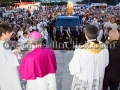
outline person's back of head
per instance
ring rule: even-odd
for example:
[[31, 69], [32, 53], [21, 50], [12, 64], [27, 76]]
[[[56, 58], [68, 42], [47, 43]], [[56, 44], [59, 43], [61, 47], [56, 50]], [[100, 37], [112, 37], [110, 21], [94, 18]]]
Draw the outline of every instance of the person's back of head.
[[87, 40], [94, 39], [96, 39], [98, 35], [98, 28], [94, 25], [89, 25], [88, 27], [87, 25], [85, 32], [85, 36]]
[[109, 39], [110, 41], [119, 40], [119, 34], [117, 30], [111, 30], [109, 33]]

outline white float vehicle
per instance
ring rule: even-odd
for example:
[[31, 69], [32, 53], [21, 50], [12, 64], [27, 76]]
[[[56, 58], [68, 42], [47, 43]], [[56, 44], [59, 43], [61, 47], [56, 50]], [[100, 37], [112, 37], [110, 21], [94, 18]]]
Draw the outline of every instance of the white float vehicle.
[[107, 4], [105, 3], [92, 3], [90, 6], [90, 8], [94, 7], [99, 8], [107, 8]]

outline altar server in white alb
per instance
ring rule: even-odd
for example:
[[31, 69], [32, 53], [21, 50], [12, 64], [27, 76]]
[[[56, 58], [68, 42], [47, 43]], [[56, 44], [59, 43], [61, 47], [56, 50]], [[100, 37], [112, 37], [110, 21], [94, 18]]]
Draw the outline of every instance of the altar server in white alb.
[[73, 79], [72, 86], [71, 90], [102, 90], [102, 86], [103, 82], [104, 74], [105, 69], [109, 62], [109, 56], [108, 49], [106, 49], [104, 44], [101, 42], [96, 40], [98, 33], [98, 28], [96, 26], [92, 25], [86, 27], [85, 36], [88, 41], [87, 42], [87, 43], [81, 46], [74, 51], [74, 55], [72, 59], [69, 64], [69, 68], [71, 76], [72, 75], [74, 75]]
[[17, 67], [19, 64], [17, 59], [18, 55], [18, 52], [20, 52], [20, 49], [13, 50], [15, 51], [13, 53], [9, 48], [9, 50], [5, 48], [5, 47], [4, 43], [8, 40], [10, 39], [12, 30], [9, 25], [4, 24], [0, 24], [0, 90], [22, 90], [19, 77], [17, 69]]

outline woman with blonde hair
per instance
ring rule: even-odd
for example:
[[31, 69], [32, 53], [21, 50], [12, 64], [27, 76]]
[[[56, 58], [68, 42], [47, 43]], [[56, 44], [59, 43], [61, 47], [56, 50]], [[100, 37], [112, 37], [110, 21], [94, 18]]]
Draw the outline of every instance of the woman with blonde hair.
[[107, 21], [104, 25], [104, 28], [108, 30], [111, 28], [111, 30], [117, 30], [117, 26], [118, 28], [117, 24], [117, 20], [115, 16], [110, 16], [110, 19], [108, 23]]
[[110, 18], [110, 19], [112, 30], [117, 30], [117, 26], [118, 28], [117, 23], [117, 18], [113, 16]]
[[105, 38], [106, 40], [109, 32], [109, 31], [113, 30], [117, 30], [118, 26], [117, 24], [117, 20], [115, 16], [110, 16], [109, 22], [107, 22], [104, 24], [104, 28], [105, 32], [104, 31]]

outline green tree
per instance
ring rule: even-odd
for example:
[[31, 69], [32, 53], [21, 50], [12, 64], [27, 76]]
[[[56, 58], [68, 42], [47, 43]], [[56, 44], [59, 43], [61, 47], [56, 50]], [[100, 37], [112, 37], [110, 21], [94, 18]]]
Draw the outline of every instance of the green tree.
[[[88, 2], [93, 3], [107, 3], [109, 5], [116, 5], [116, 0], [84, 0], [81, 2], [89, 4], [88, 3]], [[120, 0], [117, 1], [120, 2]]]
[[75, 3], [80, 4], [88, 4], [88, 0], [84, 0], [80, 1], [76, 0], [78, 1]]
[[108, 0], [106, 1], [108, 5], [116, 5], [116, 0]]
[[14, 0], [0, 0], [0, 3], [3, 3], [14, 2]]
[[104, 0], [100, 0], [100, 3], [104, 3], [106, 1]]

